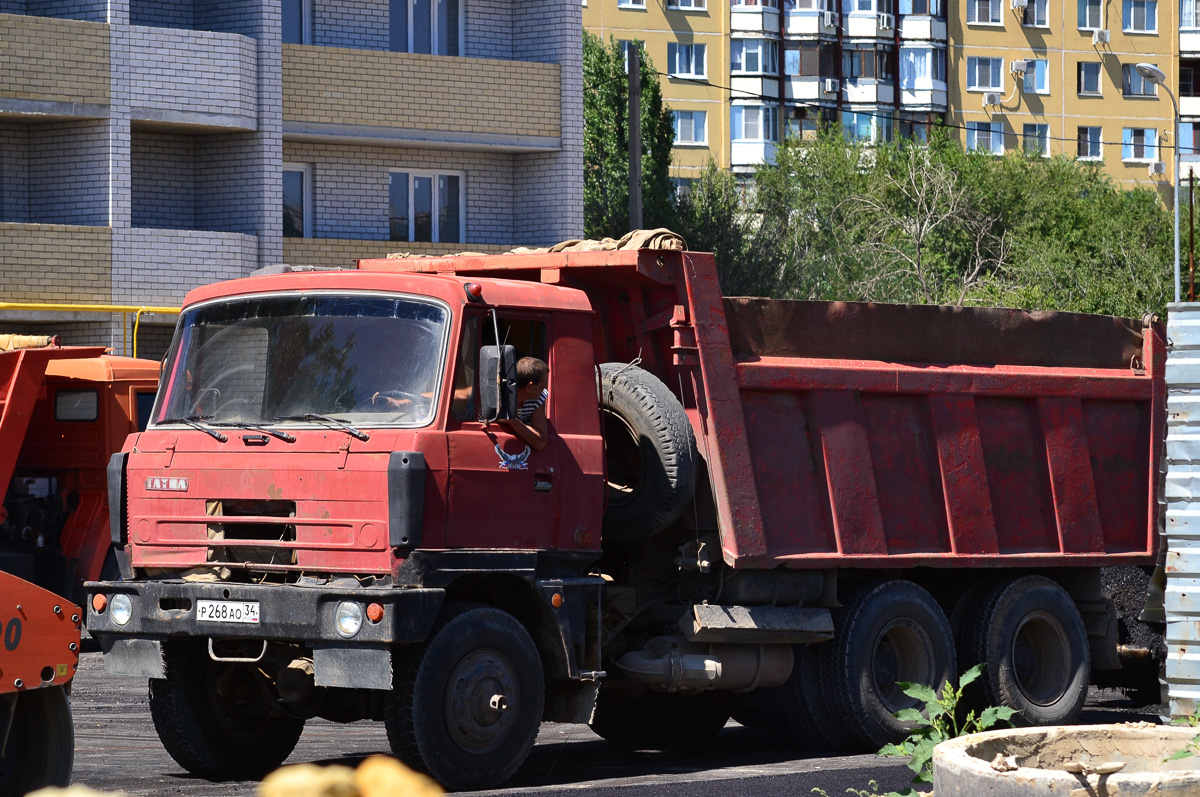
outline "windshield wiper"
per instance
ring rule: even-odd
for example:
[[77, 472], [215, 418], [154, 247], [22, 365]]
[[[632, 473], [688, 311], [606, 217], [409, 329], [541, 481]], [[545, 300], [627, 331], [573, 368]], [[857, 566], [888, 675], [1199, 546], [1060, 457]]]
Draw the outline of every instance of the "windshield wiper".
[[211, 425], [219, 427], [231, 427], [263, 432], [289, 443], [295, 442], [296, 437], [289, 433], [257, 424], [246, 422], [234, 421], [236, 422], [215, 422]]
[[366, 433], [349, 424], [344, 421], [325, 415], [313, 413], [307, 413], [298, 415], [276, 416], [274, 420], [311, 421], [321, 421], [332, 425], [363, 441], [368, 441], [371, 437]]
[[209, 420], [212, 416], [210, 415], [192, 415], [192, 416], [164, 419], [157, 421], [156, 425], [176, 423], [182, 423], [204, 432], [223, 443], [228, 441], [227, 436], [211, 428], [200, 423], [199, 421]]

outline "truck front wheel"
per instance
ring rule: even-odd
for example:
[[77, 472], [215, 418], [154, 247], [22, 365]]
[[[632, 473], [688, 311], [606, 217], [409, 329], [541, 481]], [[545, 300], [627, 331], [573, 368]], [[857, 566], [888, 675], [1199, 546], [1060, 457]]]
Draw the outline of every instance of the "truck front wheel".
[[0, 728], [6, 728], [6, 744], [0, 751], [0, 795], [20, 795], [49, 786], [67, 787], [71, 779], [74, 749], [73, 723], [66, 689], [60, 685], [0, 696]]
[[292, 752], [304, 727], [303, 720], [272, 714], [276, 699], [272, 685], [254, 665], [213, 661], [201, 645], [172, 641], [166, 645], [166, 679], [151, 679], [149, 687], [149, 704], [155, 729], [166, 750], [176, 762], [189, 772], [213, 780], [242, 780], [259, 779], [280, 765]]
[[535, 740], [543, 714], [544, 686], [541, 659], [530, 635], [521, 623], [504, 611], [479, 604], [452, 604], [444, 608], [428, 640], [420, 645], [399, 648], [395, 654], [394, 687], [385, 710], [385, 724], [392, 751], [412, 767], [425, 771], [451, 791], [495, 788], [513, 775], [524, 761]]

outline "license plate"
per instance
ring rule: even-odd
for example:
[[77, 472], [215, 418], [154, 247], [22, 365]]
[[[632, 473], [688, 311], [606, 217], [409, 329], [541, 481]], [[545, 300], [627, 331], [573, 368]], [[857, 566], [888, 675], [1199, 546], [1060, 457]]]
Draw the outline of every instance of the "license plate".
[[197, 604], [197, 620], [209, 622], [230, 623], [242, 623], [259, 624], [259, 602], [221, 601], [199, 600]]

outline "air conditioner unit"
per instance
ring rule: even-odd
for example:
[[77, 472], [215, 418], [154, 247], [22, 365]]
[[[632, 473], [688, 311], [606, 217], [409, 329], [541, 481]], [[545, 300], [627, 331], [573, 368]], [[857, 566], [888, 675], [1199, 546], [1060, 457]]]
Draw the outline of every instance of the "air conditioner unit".
[[840, 89], [840, 82], [838, 79], [830, 78], [826, 78], [823, 82], [823, 92], [831, 94], [837, 93]]
[[1011, 62], [1010, 69], [1011, 74], [1017, 76], [1025, 74], [1028, 68], [1028, 62], [1024, 59], [1016, 59]]
[[983, 107], [992, 106], [999, 106], [1002, 100], [1002, 94], [994, 92], [990, 92], [983, 95]]
[[839, 13], [832, 11], [825, 11], [823, 14], [823, 23], [826, 28], [836, 28], [839, 24]]
[[894, 28], [894, 18], [892, 14], [888, 13], [880, 13], [878, 16], [878, 28], [881, 30], [890, 30]]
[[1106, 29], [1102, 29], [1093, 31], [1092, 40], [1092, 45], [1107, 44], [1110, 42], [1110, 32]]
[[1011, 0], [1011, 8], [1014, 10], [1023, 10], [1027, 8], [1028, 4], [1028, 0]]
[[1159, 176], [1165, 174], [1165, 163], [1161, 161], [1157, 161], [1149, 164], [1148, 172], [1150, 176]]

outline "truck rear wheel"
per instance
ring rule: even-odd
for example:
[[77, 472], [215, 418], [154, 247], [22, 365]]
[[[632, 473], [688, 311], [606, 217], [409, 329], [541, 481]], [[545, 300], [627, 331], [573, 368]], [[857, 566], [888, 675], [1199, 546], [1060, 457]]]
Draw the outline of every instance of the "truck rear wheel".
[[[21, 795], [48, 786], [66, 787], [70, 783], [73, 765], [74, 739], [72, 718], [65, 688], [60, 686], [29, 690], [0, 698], [0, 728], [7, 728], [7, 744], [0, 759], [0, 795]], [[8, 727], [8, 711], [13, 710], [12, 725]]]
[[1014, 725], [1041, 726], [1071, 724], [1077, 719], [1086, 699], [1090, 667], [1090, 655], [1086, 630], [1077, 607], [1063, 588], [1052, 580], [1039, 576], [1027, 576], [1004, 582], [994, 587], [966, 621], [964, 637], [969, 648], [963, 652], [966, 661], [987, 663], [982, 676], [969, 686], [964, 696], [968, 706], [978, 710], [995, 705], [1008, 706], [1020, 712], [1011, 719]]
[[911, 731], [911, 724], [898, 721], [894, 714], [905, 708], [920, 707], [917, 700], [905, 694], [901, 682], [925, 684], [938, 690], [955, 675], [955, 653], [950, 625], [937, 601], [925, 590], [913, 582], [900, 579], [878, 582], [856, 593], [843, 608], [834, 612], [835, 639], [820, 646], [823, 677], [835, 685], [831, 692], [831, 708], [855, 746], [865, 751], [875, 751], [884, 745], [901, 741]]
[[541, 660], [530, 634], [518, 620], [502, 610], [478, 604], [461, 604], [446, 606], [426, 643], [396, 649], [393, 687], [385, 709], [385, 725], [392, 752], [412, 767], [428, 773], [449, 790], [492, 789], [510, 778], [523, 763], [535, 741], [543, 713], [544, 687]]
[[191, 773], [213, 780], [242, 780], [259, 779], [283, 763], [295, 747], [304, 727], [302, 720], [272, 714], [277, 700], [273, 687], [255, 665], [213, 661], [202, 645], [171, 642], [166, 647], [166, 679], [151, 679], [149, 686], [149, 704], [155, 729], [166, 750], [177, 763]]
[[723, 728], [730, 717], [729, 695], [713, 692], [690, 694], [661, 693], [649, 690], [636, 694], [601, 689], [589, 727], [605, 740], [639, 749], [662, 750], [686, 749], [707, 742]]
[[607, 503], [603, 520], [603, 537], [613, 542], [632, 542], [647, 539], [665, 529], [679, 517], [691, 500], [694, 490], [698, 457], [694, 435], [689, 420], [679, 401], [657, 377], [642, 369], [620, 363], [601, 364], [600, 394], [606, 451]]
[[851, 740], [842, 723], [832, 707], [834, 690], [840, 686], [822, 670], [820, 659], [821, 648], [829, 643], [793, 645], [794, 664], [791, 676], [777, 691], [780, 706], [785, 718], [788, 736], [802, 749], [823, 750], [842, 750], [852, 746]]

